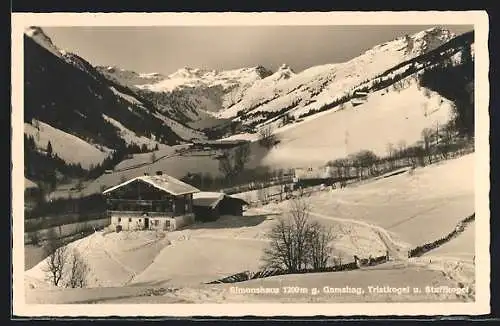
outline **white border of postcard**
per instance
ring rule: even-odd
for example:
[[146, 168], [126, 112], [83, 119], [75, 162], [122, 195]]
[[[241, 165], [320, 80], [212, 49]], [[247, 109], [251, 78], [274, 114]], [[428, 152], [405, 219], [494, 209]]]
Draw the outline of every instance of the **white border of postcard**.
[[[12, 13], [12, 143], [13, 271], [13, 313], [18, 316], [205, 316], [313, 316], [317, 315], [334, 316], [366, 315], [371, 316], [396, 315], [475, 315], [490, 313], [490, 302], [489, 207], [489, 88], [488, 73], [489, 69], [488, 38], [489, 28], [487, 12], [483, 11], [414, 11], [410, 12], [379, 12], [283, 13]], [[247, 26], [266, 25], [368, 25], [374, 25], [474, 25], [475, 37], [475, 110], [476, 150], [475, 154], [476, 206], [476, 301], [472, 303], [397, 303], [289, 304], [147, 304], [43, 305], [25, 304], [24, 271], [23, 175], [24, 158], [23, 153], [23, 31], [28, 26], [115, 26], [160, 26], [191, 25], [204, 26], [243, 25]]]

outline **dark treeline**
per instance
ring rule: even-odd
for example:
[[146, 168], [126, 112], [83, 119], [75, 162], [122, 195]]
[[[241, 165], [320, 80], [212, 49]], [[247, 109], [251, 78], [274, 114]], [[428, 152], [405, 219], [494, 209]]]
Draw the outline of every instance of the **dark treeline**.
[[437, 92], [454, 103], [455, 114], [454, 121], [457, 131], [466, 136], [473, 137], [474, 133], [474, 62], [472, 58], [470, 46], [463, 49], [461, 64], [452, 66], [446, 63], [425, 71], [421, 78], [420, 83], [422, 86], [428, 88]]
[[61, 198], [39, 203], [33, 210], [24, 213], [26, 218], [35, 218], [47, 216], [54, 216], [68, 214], [72, 214], [81, 217], [82, 221], [86, 219], [87, 215], [93, 216], [94, 213], [104, 213], [106, 210], [106, 202], [104, 198], [101, 194], [95, 194], [90, 196], [71, 198]]
[[288, 172], [284, 170], [272, 170], [265, 166], [252, 169], [245, 169], [230, 179], [225, 176], [214, 176], [209, 173], [191, 173], [180, 179], [194, 186], [203, 191], [217, 191], [223, 189], [232, 188], [242, 186], [248, 186], [251, 184], [259, 185], [260, 184], [268, 184], [270, 181], [284, 179]]
[[[176, 144], [182, 141], [161, 119], [155, 116], [156, 110], [150, 102], [137, 96], [129, 89], [108, 80], [85, 60], [73, 54], [66, 54], [62, 59], [44, 48], [25, 35], [24, 40], [25, 53], [24, 68], [24, 84], [25, 94], [24, 121], [31, 124], [36, 128], [40, 128], [38, 121], [42, 121], [52, 126], [98, 146], [104, 146], [116, 151], [113, 155], [97, 166], [91, 167], [86, 172], [79, 164], [66, 164], [55, 154], [50, 155], [36, 149], [31, 139], [25, 139], [26, 149], [25, 157], [27, 176], [36, 181], [49, 181], [53, 186], [54, 175], [60, 174], [72, 178], [94, 178], [111, 168], [128, 154], [148, 151], [144, 146], [127, 145], [120, 135], [120, 130], [105, 118], [104, 115], [116, 120], [139, 136], [154, 137], [159, 143]], [[139, 100], [143, 105], [128, 100], [123, 97], [131, 96]], [[124, 96], [115, 94], [112, 88], [124, 94]]]
[[25, 85], [25, 100], [24, 121], [29, 123], [34, 119], [46, 122], [54, 127], [77, 136], [87, 141], [103, 145], [112, 148], [123, 142], [116, 127], [104, 118], [104, 114], [118, 121], [139, 136], [150, 137], [153, 133], [158, 141], [170, 144], [176, 144], [181, 140], [162, 120], [154, 115], [155, 107], [146, 107], [149, 103], [140, 98], [139, 99], [145, 106], [131, 102], [112, 92], [111, 87], [129, 96], [138, 97], [131, 90], [108, 80], [98, 72], [82, 58], [71, 56], [70, 63], [54, 55], [36, 43], [30, 38], [25, 35], [24, 44], [26, 53], [24, 63]]
[[449, 233], [445, 236], [432, 242], [421, 245], [416, 247], [412, 249], [408, 252], [408, 257], [410, 258], [414, 257], [418, 257], [424, 254], [429, 251], [434, 249], [449, 241], [457, 236], [464, 231], [467, 225], [475, 220], [475, 213], [466, 218], [459, 222], [455, 229]]
[[100, 164], [92, 165], [88, 168], [83, 168], [80, 163], [75, 164], [69, 163], [60, 158], [52, 149], [52, 145], [50, 141], [44, 149], [37, 147], [34, 136], [29, 136], [24, 134], [24, 168], [25, 176], [29, 179], [41, 183], [45, 183], [48, 187], [47, 191], [53, 191], [62, 179], [78, 179], [82, 180], [94, 179], [102, 175], [105, 171], [113, 168], [130, 154], [150, 152], [152, 150], [158, 150], [158, 145], [152, 148], [148, 148], [144, 143], [141, 147], [135, 144], [124, 145], [123, 142], [107, 157]]
[[370, 150], [362, 150], [345, 158], [340, 158], [329, 162], [326, 164], [334, 169], [331, 171], [332, 177], [341, 178], [349, 178], [353, 176], [362, 179], [376, 176], [405, 167], [414, 167], [423, 166], [473, 151], [474, 145], [472, 141], [453, 131], [453, 120], [449, 124], [443, 125], [435, 129], [427, 128], [422, 131], [422, 139], [415, 144], [408, 146], [403, 142], [395, 145], [391, 143], [387, 144], [387, 155], [380, 157]]

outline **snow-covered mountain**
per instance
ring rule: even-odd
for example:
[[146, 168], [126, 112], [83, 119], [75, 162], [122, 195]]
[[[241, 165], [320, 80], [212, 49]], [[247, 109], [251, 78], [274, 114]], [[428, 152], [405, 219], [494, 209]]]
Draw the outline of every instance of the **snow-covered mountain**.
[[161, 110], [190, 122], [212, 117], [223, 119], [234, 119], [248, 125], [255, 126], [285, 112], [292, 112], [295, 117], [329, 104], [335, 99], [347, 95], [364, 82], [370, 81], [387, 70], [401, 63], [429, 52], [446, 43], [456, 36], [447, 29], [435, 27], [411, 35], [407, 35], [374, 47], [348, 62], [315, 66], [297, 73], [285, 64], [273, 73], [262, 66], [225, 71], [217, 71], [185, 67], [168, 76], [161, 76], [161, 74], [147, 75], [130, 72], [125, 73], [120, 69], [109, 67], [100, 70], [109, 71], [104, 75], [122, 84], [131, 86], [156, 103]]
[[292, 76], [287, 79], [275, 78], [280, 71], [254, 85], [246, 91], [246, 95], [238, 103], [220, 111], [219, 116], [225, 118], [231, 118], [243, 113], [245, 117], [241, 118], [246, 123], [267, 120], [271, 112], [279, 112], [283, 110], [292, 111], [295, 117], [328, 104], [336, 99], [347, 95], [364, 82], [369, 82], [385, 71], [401, 63], [426, 53], [451, 40], [455, 35], [447, 30], [439, 28], [434, 28], [375, 46], [359, 56], [345, 63], [333, 64], [312, 67]]
[[[426, 91], [415, 91], [423, 72], [434, 67], [453, 67], [468, 59], [467, 50], [473, 56], [473, 32], [457, 36], [445, 29], [436, 27], [375, 46], [347, 62], [320, 65], [296, 72], [285, 63], [273, 72], [261, 66], [223, 71], [184, 67], [169, 75], [158, 73], [139, 73], [112, 66], [93, 66], [77, 55], [58, 49], [39, 27], [27, 29], [25, 39], [25, 106], [25, 124], [42, 124], [43, 128], [26, 127], [29, 135], [39, 137], [33, 142], [43, 150], [49, 137], [53, 139], [53, 151], [61, 158], [69, 158], [67, 151], [73, 147], [57, 143], [77, 137], [80, 150], [96, 157], [96, 162], [85, 161], [85, 165], [96, 164], [115, 149], [134, 145], [152, 147], [161, 147], [197, 138], [206, 138], [205, 134], [191, 126], [201, 129], [205, 121], [218, 121], [207, 132], [212, 137], [255, 140], [259, 137], [255, 131], [268, 124], [282, 139], [281, 145], [269, 152], [256, 155], [262, 164], [281, 166], [294, 163], [291, 158], [299, 147], [310, 150], [311, 154], [300, 155], [306, 161], [296, 163], [304, 164], [322, 149], [315, 145], [324, 142], [326, 135], [318, 131], [330, 128], [314, 120], [326, 113], [331, 125], [338, 124], [342, 116], [357, 118], [349, 122], [359, 128], [359, 143], [350, 147], [382, 150], [386, 142], [413, 141], [430, 120], [415, 112], [427, 110], [427, 106], [439, 103], [439, 123], [444, 123], [450, 114], [456, 92], [464, 85], [442, 90], [430, 87], [435, 92], [432, 101], [426, 98]], [[391, 134], [380, 138], [376, 144], [361, 137], [361, 131], [375, 126], [377, 122], [384, 122], [382, 130], [389, 130], [392, 123], [407, 125], [401, 130], [412, 131], [403, 139], [396, 139], [399, 135]], [[425, 108], [412, 111], [411, 106], [401, 105], [401, 109], [387, 110], [378, 107], [412, 100], [416, 107]], [[343, 141], [345, 128], [336, 133], [328, 147], [339, 147]], [[412, 86], [399, 96], [401, 82]], [[326, 154], [313, 159], [318, 163], [330, 156]], [[437, 72], [437, 78], [451, 78]], [[468, 101], [469, 93], [459, 101]], [[458, 77], [464, 72], [455, 71]], [[301, 135], [298, 143], [295, 134]], [[43, 135], [42, 129], [50, 133]]]
[[[40, 158], [41, 153], [47, 151], [50, 142], [53, 157], [62, 169], [61, 161], [70, 164], [81, 165], [85, 170], [100, 164], [118, 149], [122, 150], [127, 147], [145, 150], [163, 147], [188, 141], [193, 138], [204, 138], [204, 135], [161, 113], [151, 102], [139, 96], [128, 88], [107, 79], [87, 61], [75, 54], [59, 49], [39, 27], [30, 27], [24, 33], [24, 90], [25, 98], [24, 117], [26, 137], [31, 137], [29, 150], [38, 150], [40, 153], [33, 153], [32, 159]], [[40, 164], [28, 162], [35, 171]]]
[[246, 89], [250, 88], [255, 82], [273, 74], [262, 66], [248, 68], [221, 71], [184, 67], [167, 76], [156, 73], [138, 73], [115, 67], [98, 67], [99, 71], [109, 79], [136, 90], [137, 93], [155, 103], [161, 112], [185, 122], [191, 122], [206, 119], [214, 116], [223, 108], [232, 106], [242, 97]]

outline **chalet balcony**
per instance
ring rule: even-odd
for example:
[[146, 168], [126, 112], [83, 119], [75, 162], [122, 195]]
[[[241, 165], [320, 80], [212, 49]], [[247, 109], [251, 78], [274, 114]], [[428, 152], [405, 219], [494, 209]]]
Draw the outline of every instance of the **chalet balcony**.
[[170, 200], [139, 200], [117, 199], [107, 199], [108, 209], [109, 214], [120, 212], [120, 214], [133, 215], [140, 215], [147, 213], [151, 216], [175, 216], [185, 214], [191, 212], [191, 205], [188, 205], [184, 202], [177, 202]]

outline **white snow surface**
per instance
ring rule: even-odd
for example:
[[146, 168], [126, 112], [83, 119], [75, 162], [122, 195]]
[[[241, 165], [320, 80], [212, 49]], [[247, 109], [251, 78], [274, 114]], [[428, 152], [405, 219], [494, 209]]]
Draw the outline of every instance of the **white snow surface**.
[[178, 87], [192, 87], [202, 85], [209, 86], [207, 87], [219, 85], [227, 88], [239, 84], [249, 84], [261, 78], [259, 76], [254, 68], [246, 68], [224, 71], [208, 70], [195, 68], [185, 67], [169, 75], [162, 81], [152, 84], [135, 85], [138, 88], [158, 92], [164, 92], [171, 91]]
[[40, 27], [32, 26], [25, 30], [25, 34], [32, 39], [38, 44], [50, 52], [58, 57], [63, 59], [63, 57], [65, 53], [65, 51], [61, 51], [58, 47], [54, 45], [52, 41], [44, 32]]
[[121, 123], [110, 117], [104, 114], [103, 115], [104, 119], [112, 124], [120, 130], [120, 137], [128, 144], [136, 144], [140, 146], [144, 144], [148, 146], [149, 149], [153, 149], [157, 144], [161, 148], [167, 147], [167, 145], [162, 144], [153, 140], [153, 139], [142, 136], [138, 136], [131, 130], [122, 125]]
[[[256, 82], [247, 90], [241, 101], [227, 109], [219, 112], [219, 118], [233, 118], [241, 110], [249, 112], [274, 111], [281, 109], [292, 103], [304, 103], [298, 106], [301, 110], [293, 113], [299, 114], [329, 103], [351, 89], [400, 63], [433, 49], [451, 39], [455, 35], [447, 30], [430, 29], [409, 36], [409, 40], [402, 38], [373, 47], [357, 57], [344, 63], [323, 65], [310, 68], [286, 78], [281, 78], [281, 70], [270, 76]], [[284, 103], [282, 97], [286, 95], [289, 103]], [[279, 99], [279, 102], [274, 102], [274, 99]]]
[[[444, 268], [450, 277], [471, 284], [474, 274], [463, 266], [469, 264], [474, 251], [474, 236], [473, 225], [457, 238], [416, 260], [404, 261], [407, 248], [436, 240], [452, 231], [457, 223], [474, 211], [474, 181], [473, 173], [474, 153], [465, 156], [415, 170], [413, 175], [402, 174], [331, 192], [323, 190], [308, 197], [312, 208], [311, 218], [333, 228], [337, 238], [333, 243], [336, 256], [342, 257], [343, 262], [351, 261], [354, 254], [364, 258], [383, 254], [388, 250], [403, 263], [417, 265], [432, 269]], [[110, 233], [99, 232], [67, 245], [72, 249], [77, 248], [92, 268], [88, 286], [176, 286], [189, 287], [247, 270], [256, 271], [260, 269], [263, 250], [267, 244], [266, 234], [281, 214], [287, 210], [289, 204], [285, 201], [248, 209], [242, 217], [224, 216], [214, 222], [198, 223], [181, 230], [166, 233], [150, 231]], [[43, 261], [25, 273], [29, 284], [37, 288], [44, 282]], [[451, 269], [450, 258], [462, 263], [462, 270]]]
[[143, 108], [144, 108], [143, 103], [138, 100], [134, 97], [123, 93], [119, 91], [114, 87], [111, 86], [110, 88], [113, 92], [116, 95], [126, 100], [131, 103], [135, 104]]
[[[386, 155], [387, 145], [391, 143], [396, 146], [401, 142], [410, 145], [421, 139], [421, 133], [424, 128], [436, 128], [450, 120], [452, 113], [452, 103], [435, 92], [429, 91], [430, 97], [424, 95], [426, 89], [417, 87], [416, 82], [408, 81], [408, 87], [398, 92], [391, 90], [386, 94], [386, 89], [370, 94], [365, 103], [354, 107], [350, 104], [346, 104], [343, 109], [338, 108], [326, 111], [304, 118], [303, 122], [293, 123], [273, 130], [281, 142], [269, 152], [261, 164], [289, 168], [300, 166], [320, 166], [333, 159], [346, 156], [359, 150], [368, 149], [373, 151], [378, 155]], [[249, 135], [249, 140], [256, 136]], [[239, 138], [246, 138], [242, 134]]]
[[72, 135], [38, 120], [33, 120], [39, 126], [39, 130], [30, 123], [24, 123], [24, 133], [33, 136], [37, 147], [41, 150], [46, 151], [49, 140], [52, 146], [53, 152], [66, 162], [75, 164], [80, 163], [83, 168], [88, 168], [92, 165], [95, 165], [100, 163], [111, 154], [112, 150], [101, 145], [95, 145], [85, 141], [77, 136]]
[[168, 126], [181, 138], [185, 140], [198, 139], [205, 139], [207, 138], [205, 134], [196, 130], [190, 128], [185, 126], [178, 122], [162, 114], [154, 113], [155, 116], [160, 119]]

